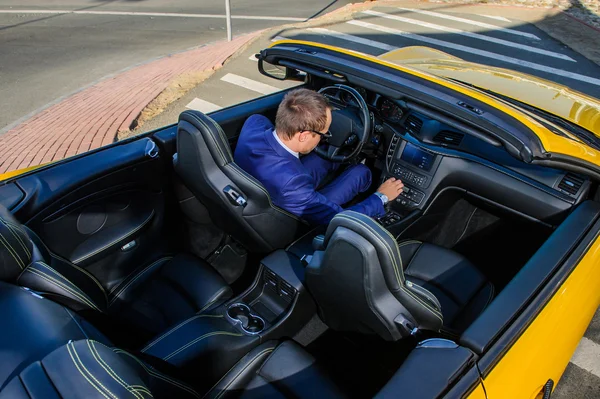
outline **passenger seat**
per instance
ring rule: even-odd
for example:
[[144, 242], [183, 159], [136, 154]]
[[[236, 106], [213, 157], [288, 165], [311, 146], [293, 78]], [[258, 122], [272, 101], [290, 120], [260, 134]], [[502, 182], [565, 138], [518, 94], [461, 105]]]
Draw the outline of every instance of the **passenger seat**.
[[215, 270], [206, 262], [191, 255], [181, 254], [160, 259], [150, 264], [140, 266], [114, 289], [109, 294], [97, 279], [86, 270], [53, 254], [33, 231], [17, 222], [7, 209], [0, 205], [0, 280], [26, 287], [75, 311], [92, 311], [115, 316], [153, 335], [162, 331], [180, 321], [218, 305], [232, 296], [232, 290]]
[[343, 394], [330, 380], [325, 377], [313, 358], [292, 340], [281, 343], [273, 341], [262, 344], [244, 357], [203, 396], [192, 387], [156, 370], [128, 352], [91, 340], [79, 340], [60, 347], [39, 361], [33, 362], [0, 391], [0, 399], [55, 398], [117, 399], [124, 398], [222, 398], [238, 397], [251, 398], [343, 398]]
[[180, 398], [225, 398], [233, 396], [254, 397], [336, 398], [343, 396], [335, 385], [328, 379], [312, 357], [293, 341], [282, 342], [268, 341], [250, 351], [218, 380], [200, 373], [185, 382], [178, 377], [179, 369], [152, 355], [133, 353], [114, 347], [111, 342], [83, 318], [58, 304], [22, 287], [0, 282], [0, 317], [4, 321], [0, 330], [0, 399], [51, 398], [111, 399]]

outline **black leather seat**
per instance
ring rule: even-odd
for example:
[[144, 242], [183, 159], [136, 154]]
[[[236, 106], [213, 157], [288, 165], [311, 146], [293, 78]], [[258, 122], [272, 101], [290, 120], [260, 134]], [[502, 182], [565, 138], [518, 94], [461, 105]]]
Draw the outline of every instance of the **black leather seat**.
[[115, 316], [130, 323], [151, 334], [156, 334], [179, 321], [218, 305], [232, 296], [232, 290], [209, 264], [191, 255], [181, 254], [171, 257], [165, 257], [147, 265], [142, 265], [109, 292], [102, 285], [95, 277], [84, 269], [52, 253], [33, 231], [17, 222], [6, 209], [0, 206], [0, 280], [27, 287], [74, 310], [90, 310]]
[[356, 212], [344, 211], [334, 217], [329, 225], [320, 251], [316, 251], [306, 270], [307, 286], [318, 304], [324, 321], [333, 329], [378, 334], [388, 340], [396, 340], [410, 335], [415, 328], [435, 331], [446, 330], [453, 333], [460, 333], [484, 310], [493, 297], [494, 289], [477, 268], [459, 254], [441, 247], [412, 240], [398, 243], [386, 229], [369, 217]]
[[[108, 399], [133, 398], [200, 398], [203, 392], [197, 392], [193, 387], [157, 370], [128, 352], [91, 340], [81, 340], [67, 343], [38, 361], [33, 362], [3, 388], [0, 392], [0, 399], [50, 398], [55, 397], [65, 398]], [[244, 356], [203, 398], [253, 397], [260, 398], [340, 398], [345, 397], [332, 382], [325, 377], [313, 358], [292, 341], [281, 343], [271, 341], [260, 346]]]
[[283, 248], [306, 230], [307, 224], [292, 214], [273, 205], [267, 191], [262, 184], [234, 163], [228, 140], [220, 126], [209, 117], [197, 111], [186, 111], [180, 114], [177, 135], [177, 153], [174, 164], [176, 171], [190, 191], [208, 208], [214, 223], [254, 252], [270, 252], [276, 249]]
[[292, 341], [283, 342], [269, 341], [250, 351], [219, 379], [210, 380], [201, 373], [194, 374], [191, 380], [181, 381], [179, 369], [155, 357], [145, 354], [135, 354], [113, 347], [110, 341], [83, 318], [63, 306], [23, 288], [0, 282], [0, 316], [3, 321], [0, 331], [0, 399], [49, 398], [113, 399], [128, 398], [198, 398], [202, 397], [221, 398], [238, 396], [314, 398], [342, 397], [341, 393], [326, 377], [313, 358]]

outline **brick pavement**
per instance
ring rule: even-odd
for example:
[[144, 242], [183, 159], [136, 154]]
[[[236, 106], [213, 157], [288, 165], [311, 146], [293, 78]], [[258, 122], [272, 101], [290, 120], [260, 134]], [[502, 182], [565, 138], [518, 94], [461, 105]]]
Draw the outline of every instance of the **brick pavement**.
[[219, 68], [233, 54], [262, 32], [258, 31], [235, 38], [232, 42], [221, 41], [192, 50], [168, 56], [146, 64], [138, 66], [86, 88], [49, 107], [13, 128], [0, 137], [0, 174], [11, 171], [58, 160], [94, 149], [113, 142], [118, 132], [128, 129], [146, 105], [162, 92], [174, 78], [186, 73], [200, 72]]

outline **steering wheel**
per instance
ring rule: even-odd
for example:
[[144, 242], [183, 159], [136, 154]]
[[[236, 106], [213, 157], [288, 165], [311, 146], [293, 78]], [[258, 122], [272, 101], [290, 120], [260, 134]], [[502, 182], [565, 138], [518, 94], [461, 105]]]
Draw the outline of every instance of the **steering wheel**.
[[[320, 89], [318, 93], [325, 94], [329, 91], [335, 91], [337, 96], [342, 91], [349, 93], [355, 100], [359, 107], [347, 106], [343, 108], [332, 111], [332, 122], [330, 128], [331, 136], [328, 141], [318, 146], [314, 151], [323, 158], [335, 162], [345, 162], [351, 160], [359, 154], [362, 148], [369, 138], [371, 131], [371, 120], [369, 111], [365, 99], [353, 88], [345, 85], [337, 84], [339, 85], [328, 86]], [[354, 147], [350, 153], [346, 155], [338, 155], [339, 151], [343, 148], [349, 148]]]

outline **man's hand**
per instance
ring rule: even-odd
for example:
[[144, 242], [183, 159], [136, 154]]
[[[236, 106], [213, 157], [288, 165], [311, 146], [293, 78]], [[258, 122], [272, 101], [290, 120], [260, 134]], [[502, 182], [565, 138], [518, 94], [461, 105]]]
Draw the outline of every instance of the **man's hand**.
[[401, 180], [398, 180], [392, 177], [385, 181], [377, 190], [378, 192], [387, 196], [389, 201], [392, 201], [397, 198], [402, 191], [404, 186]]

